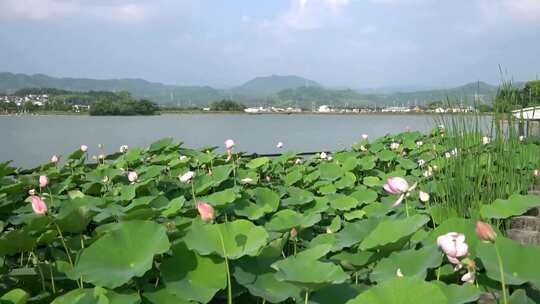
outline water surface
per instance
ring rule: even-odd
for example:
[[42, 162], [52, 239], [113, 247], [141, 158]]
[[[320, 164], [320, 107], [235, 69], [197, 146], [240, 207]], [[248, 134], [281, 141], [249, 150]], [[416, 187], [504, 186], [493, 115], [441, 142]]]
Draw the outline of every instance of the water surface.
[[177, 115], [118, 117], [68, 116], [0, 116], [0, 161], [13, 160], [16, 165], [24, 167], [32, 166], [48, 160], [52, 154], [66, 155], [83, 144], [87, 144], [91, 155], [99, 153], [97, 144], [103, 144], [107, 153], [117, 151], [120, 146], [124, 144], [131, 146], [145, 146], [160, 138], [172, 137], [177, 141], [183, 141], [187, 147], [222, 146], [225, 139], [230, 138], [234, 139], [239, 150], [260, 153], [270, 153], [277, 152], [276, 143], [281, 140], [285, 145], [284, 149], [291, 149], [299, 152], [333, 150], [348, 147], [360, 138], [361, 134], [366, 133], [372, 138], [380, 137], [388, 133], [398, 133], [408, 129], [413, 130], [426, 131], [434, 126], [434, 117], [427, 115], [366, 114], [362, 115], [255, 115], [233, 114], [183, 114]]

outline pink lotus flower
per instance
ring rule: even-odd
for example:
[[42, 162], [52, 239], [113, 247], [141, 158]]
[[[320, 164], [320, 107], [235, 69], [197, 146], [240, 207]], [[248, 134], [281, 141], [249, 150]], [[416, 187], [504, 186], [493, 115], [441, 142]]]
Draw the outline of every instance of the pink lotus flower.
[[128, 180], [132, 183], [133, 183], [137, 182], [138, 178], [138, 174], [134, 171], [130, 171], [128, 174]]
[[458, 258], [468, 255], [468, 246], [465, 242], [465, 235], [460, 233], [454, 232], [449, 232], [448, 234], [442, 235], [437, 238], [437, 244], [442, 250], [446, 255], [449, 261], [454, 264], [459, 266], [461, 264]]
[[388, 193], [393, 194], [401, 194], [399, 198], [392, 204], [392, 207], [396, 207], [401, 204], [407, 193], [415, 188], [417, 184], [416, 183], [411, 187], [410, 187], [405, 179], [400, 177], [392, 177], [388, 178], [387, 182], [383, 187]]
[[47, 176], [43, 175], [42, 174], [39, 178], [39, 186], [40, 188], [44, 188], [48, 185], [49, 181]]
[[227, 150], [228, 150], [232, 149], [235, 145], [234, 141], [231, 139], [227, 139], [225, 142], [225, 146]]
[[88, 146], [83, 144], [83, 145], [80, 146], [80, 150], [83, 152], [87, 152], [88, 150]]
[[198, 202], [196, 206], [199, 213], [203, 221], [208, 222], [214, 219], [214, 210], [212, 206], [206, 203], [202, 202]]
[[298, 230], [297, 229], [293, 227], [290, 231], [290, 237], [294, 239], [295, 238], [296, 238], [298, 234]]
[[35, 213], [39, 215], [42, 215], [46, 213], [48, 209], [46, 203], [38, 196], [31, 196], [31, 200], [32, 208]]
[[392, 194], [396, 194], [405, 193], [409, 188], [409, 186], [407, 182], [404, 178], [398, 177], [392, 177], [388, 178], [387, 182], [384, 186], [384, 188], [388, 193]]
[[55, 154], [55, 156], [54, 154], [51, 158], [51, 162], [55, 164], [57, 164], [59, 162], [60, 158], [60, 156]]

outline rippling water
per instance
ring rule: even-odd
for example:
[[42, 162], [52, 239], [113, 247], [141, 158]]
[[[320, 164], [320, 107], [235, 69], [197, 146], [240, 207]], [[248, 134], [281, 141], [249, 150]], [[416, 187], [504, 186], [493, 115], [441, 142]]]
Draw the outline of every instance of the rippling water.
[[53, 153], [66, 155], [83, 144], [90, 146], [90, 155], [98, 153], [97, 144], [103, 144], [107, 152], [117, 151], [120, 145], [143, 146], [163, 137], [172, 137], [177, 141], [183, 141], [188, 147], [215, 146], [222, 146], [225, 139], [233, 137], [239, 150], [248, 152], [267, 153], [277, 152], [276, 143], [281, 140], [285, 145], [284, 149], [291, 149], [299, 152], [329, 150], [348, 147], [365, 133], [374, 138], [390, 133], [402, 132], [406, 129], [424, 131], [431, 129], [435, 124], [435, 117], [427, 115], [390, 115], [376, 114], [354, 115], [255, 115], [233, 114], [181, 114], [144, 117], [39, 116], [0, 116], [0, 160], [13, 160], [16, 165], [26, 167], [36, 165], [49, 159]]

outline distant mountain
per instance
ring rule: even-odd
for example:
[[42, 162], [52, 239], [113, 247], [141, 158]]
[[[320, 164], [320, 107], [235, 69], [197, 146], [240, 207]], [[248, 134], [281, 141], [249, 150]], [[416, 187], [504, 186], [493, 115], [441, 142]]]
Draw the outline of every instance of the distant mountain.
[[[237, 87], [230, 89], [218, 89], [208, 86], [186, 86], [170, 85], [138, 79], [117, 79], [101, 80], [81, 78], [58, 78], [40, 74], [31, 75], [8, 73], [0, 73], [0, 92], [9, 94], [23, 88], [52, 88], [76, 91], [127, 91], [136, 97], [144, 98], [163, 105], [188, 106], [205, 106], [215, 101], [226, 99], [238, 100], [248, 106], [257, 105], [297, 105], [307, 108], [323, 104], [344, 106], [363, 105], [425, 105], [433, 101], [448, 101], [466, 104], [471, 104], [475, 102], [491, 103], [499, 87], [482, 82], [475, 82], [453, 88], [395, 92], [384, 92], [372, 90], [332, 89], [324, 87], [314, 81], [296, 76], [282, 76], [274, 75], [266, 77], [257, 77]], [[523, 82], [514, 82], [514, 86], [523, 86]]]
[[447, 89], [440, 89], [420, 91], [410, 92], [399, 92], [387, 94], [379, 94], [380, 100], [387, 104], [411, 105], [415, 104], [420, 105], [424, 105], [434, 101], [439, 101], [455, 103], [472, 104], [476, 102], [485, 103], [491, 103], [498, 90], [498, 86], [491, 85], [484, 82], [472, 82], [458, 87]]
[[321, 85], [314, 81], [297, 76], [290, 75], [286, 76], [274, 75], [264, 77], [258, 77], [251, 80], [238, 87], [233, 88], [231, 91], [239, 95], [262, 97], [274, 95], [283, 90], [305, 87], [321, 87]]

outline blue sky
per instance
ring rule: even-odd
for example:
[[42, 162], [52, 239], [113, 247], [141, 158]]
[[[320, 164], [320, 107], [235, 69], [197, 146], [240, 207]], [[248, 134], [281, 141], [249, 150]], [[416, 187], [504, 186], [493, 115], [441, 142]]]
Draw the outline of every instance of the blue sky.
[[540, 0], [263, 0], [0, 0], [0, 71], [31, 73], [44, 73], [56, 76], [103, 78], [140, 78], [172, 84], [207, 85], [223, 87], [239, 84], [253, 77], [274, 74], [295, 74], [315, 80], [329, 86], [346, 86], [356, 88], [394, 86], [450, 86], [478, 80], [496, 83], [500, 80], [499, 65], [509, 72], [505, 77], [523, 80], [536, 78], [540, 71]]

